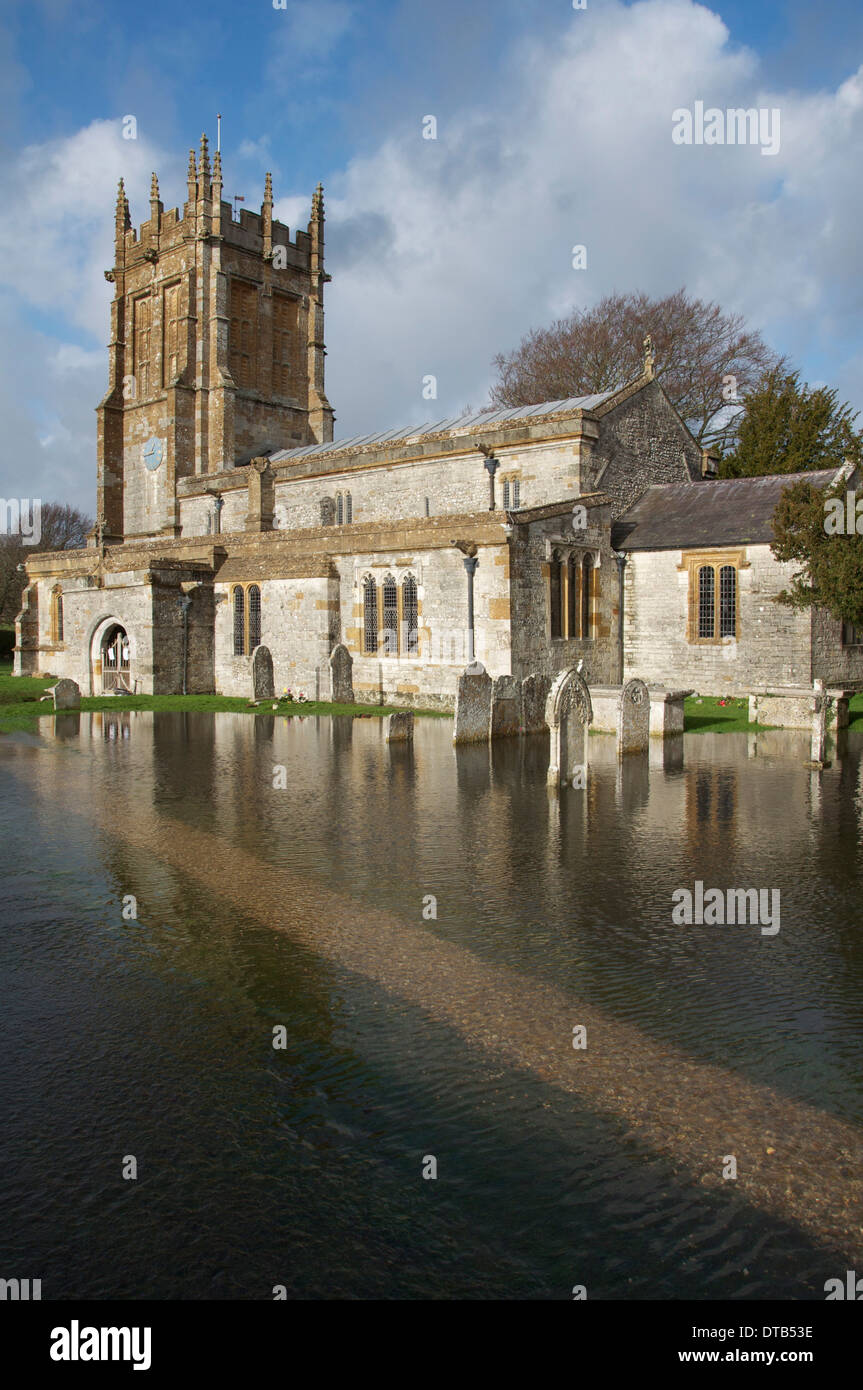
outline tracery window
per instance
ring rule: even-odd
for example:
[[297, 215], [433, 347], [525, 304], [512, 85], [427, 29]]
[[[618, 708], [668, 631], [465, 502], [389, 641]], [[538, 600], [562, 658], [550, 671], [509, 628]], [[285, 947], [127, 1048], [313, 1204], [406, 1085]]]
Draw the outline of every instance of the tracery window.
[[261, 614], [261, 591], [257, 584], [245, 585], [235, 585], [232, 591], [233, 615], [233, 648], [235, 656], [249, 656], [261, 642], [262, 619]]
[[683, 554], [680, 568], [689, 572], [689, 609], [687, 640], [691, 642], [714, 643], [739, 636], [739, 570], [748, 566], [743, 550], [731, 553], [692, 552]]
[[394, 577], [390, 574], [385, 577], [382, 586], [383, 637], [383, 655], [398, 655], [398, 589]]
[[402, 646], [407, 655], [417, 655], [419, 650], [418, 611], [418, 590], [416, 580], [413, 575], [409, 574], [403, 580], [402, 591], [403, 629], [406, 640]]
[[363, 604], [364, 610], [363, 649], [366, 654], [376, 654], [378, 649], [378, 611], [377, 588], [375, 581], [370, 575], [363, 580]]
[[580, 636], [585, 640], [592, 638], [591, 618], [592, 614], [592, 584], [594, 568], [592, 555], [585, 555], [582, 561], [581, 570], [581, 625]]

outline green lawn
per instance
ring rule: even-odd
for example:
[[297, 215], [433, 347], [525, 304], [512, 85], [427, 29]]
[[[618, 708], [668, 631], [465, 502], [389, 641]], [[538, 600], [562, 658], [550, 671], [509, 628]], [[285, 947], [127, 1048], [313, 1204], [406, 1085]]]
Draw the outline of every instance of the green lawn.
[[747, 732], [763, 729], [763, 725], [750, 724], [748, 720], [748, 698], [710, 697], [706, 696], [702, 697], [691, 696], [686, 698], [684, 708], [685, 732]]
[[[272, 713], [272, 702], [252, 708], [245, 698], [213, 695], [178, 695], [156, 696], [138, 696], [82, 698], [81, 709], [90, 711], [125, 709], [159, 711], [227, 711], [260, 714]], [[0, 662], [0, 728], [25, 726], [35, 718], [53, 712], [49, 702], [40, 703], [40, 697], [53, 682], [55, 677], [37, 678], [13, 677], [11, 662]], [[685, 700], [685, 728], [687, 732], [749, 732], [766, 727], [748, 723], [748, 700], [692, 696]], [[301, 704], [278, 701], [278, 713], [285, 715], [348, 715], [374, 718], [395, 712], [395, 707], [370, 705], [344, 705], [315, 702]], [[849, 727], [863, 731], [863, 692], [851, 697]], [[438, 711], [419, 710], [414, 712], [419, 716], [451, 718]]]
[[[211, 695], [174, 695], [158, 696], [136, 695], [127, 697], [104, 697], [82, 698], [81, 710], [89, 711], [128, 709], [150, 711], [204, 711], [264, 714], [273, 713], [273, 704], [281, 715], [348, 715], [370, 718], [380, 717], [396, 711], [396, 707], [373, 705], [345, 705], [311, 701], [303, 703], [276, 701], [252, 707], [246, 698]], [[40, 702], [40, 698], [54, 682], [54, 677], [39, 678], [13, 677], [11, 663], [0, 663], [0, 728], [23, 727], [39, 716], [54, 713], [50, 702]], [[417, 716], [452, 717], [438, 711], [415, 710]]]

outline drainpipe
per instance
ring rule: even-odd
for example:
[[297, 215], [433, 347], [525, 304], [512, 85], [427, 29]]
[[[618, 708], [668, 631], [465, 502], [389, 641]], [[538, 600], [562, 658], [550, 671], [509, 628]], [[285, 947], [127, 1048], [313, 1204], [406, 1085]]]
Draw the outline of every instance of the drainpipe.
[[478, 562], [477, 557], [469, 557], [464, 559], [464, 564], [468, 577], [468, 664], [473, 664], [475, 657], [474, 604], [474, 578]]
[[624, 682], [624, 671], [625, 667], [624, 654], [624, 571], [628, 556], [625, 552], [614, 551], [613, 553], [618, 566], [619, 584], [619, 622], [618, 643], [619, 647], [618, 658], [619, 672], [618, 683], [622, 686]]
[[490, 489], [490, 498], [489, 511], [495, 510], [495, 475], [500, 465], [498, 460], [491, 454], [485, 457], [484, 466], [489, 473]]
[[191, 602], [191, 595], [184, 595], [177, 600], [182, 612], [183, 622], [183, 658], [182, 667], [183, 671], [182, 686], [182, 695], [187, 695], [187, 669], [188, 647], [188, 612]]

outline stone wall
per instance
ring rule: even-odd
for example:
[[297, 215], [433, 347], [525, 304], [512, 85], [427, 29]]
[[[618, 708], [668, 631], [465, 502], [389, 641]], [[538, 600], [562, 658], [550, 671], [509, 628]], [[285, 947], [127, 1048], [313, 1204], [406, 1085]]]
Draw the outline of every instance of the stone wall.
[[632, 394], [602, 417], [598, 441], [584, 466], [582, 491], [600, 490], [615, 499], [613, 515], [618, 516], [653, 484], [682, 482], [701, 478], [701, 451], [671, 406], [658, 383], [654, 381]]
[[744, 547], [749, 566], [739, 569], [739, 624], [737, 641], [728, 639], [717, 645], [687, 641], [690, 572], [683, 565], [684, 553], [678, 550], [630, 553], [625, 568], [624, 613], [625, 676], [638, 675], [650, 684], [693, 688], [699, 693], [740, 694], [757, 685], [811, 685], [810, 620], [808, 613], [795, 611], [776, 602], [776, 594], [789, 583], [794, 565], [777, 563], [767, 544]]
[[825, 684], [856, 686], [863, 683], [863, 646], [842, 646], [842, 623], [823, 609], [813, 609], [812, 614], [812, 678], [824, 680]]
[[[607, 507], [590, 507], [587, 530], [572, 531], [569, 513], [515, 528], [511, 544], [513, 636], [512, 673], [522, 679], [533, 673], [552, 676], [584, 660], [583, 674], [588, 683], [610, 684], [618, 678], [617, 616], [619, 585], [617, 566], [610, 547]], [[588, 639], [551, 639], [549, 603], [549, 552], [556, 548], [573, 550], [577, 556], [587, 551], [600, 563], [593, 573], [592, 615], [592, 636]]]

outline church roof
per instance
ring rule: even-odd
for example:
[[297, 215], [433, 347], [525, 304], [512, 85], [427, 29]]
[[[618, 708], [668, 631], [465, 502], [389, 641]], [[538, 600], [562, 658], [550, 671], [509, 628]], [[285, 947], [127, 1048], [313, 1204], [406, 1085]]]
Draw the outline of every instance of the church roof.
[[620, 516], [612, 529], [612, 544], [617, 550], [628, 551], [693, 548], [749, 543], [769, 543], [773, 538], [772, 517], [783, 490], [796, 481], [805, 480], [817, 487], [826, 487], [835, 481], [842, 469], [836, 469], [809, 472], [658, 485], [650, 486], [636, 503]]
[[478, 429], [533, 418], [579, 411], [592, 411], [618, 393], [619, 387], [605, 392], [524, 406], [475, 411], [437, 421], [353, 437], [343, 440], [305, 446], [270, 453], [270, 461], [274, 463], [291, 462], [305, 458], [339, 452], [353, 452], [364, 448], [394, 444], [408, 444], [428, 436], [466, 434]]

